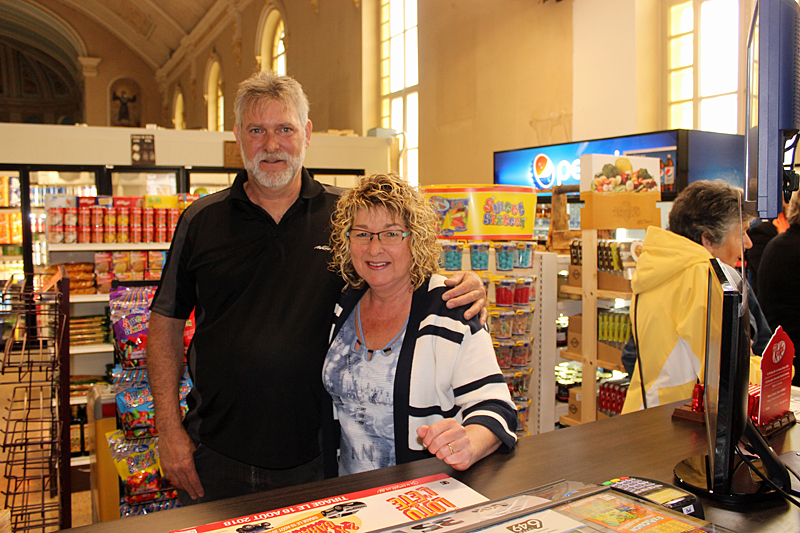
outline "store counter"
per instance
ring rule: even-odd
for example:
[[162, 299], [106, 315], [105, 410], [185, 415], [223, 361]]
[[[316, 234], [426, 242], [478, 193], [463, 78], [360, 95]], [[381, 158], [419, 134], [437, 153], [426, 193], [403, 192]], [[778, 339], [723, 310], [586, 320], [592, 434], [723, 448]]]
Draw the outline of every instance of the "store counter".
[[[465, 472], [457, 472], [435, 458], [350, 476], [284, 489], [103, 523], [68, 530], [85, 533], [162, 533], [284, 507], [310, 501], [441, 473], [454, 477], [491, 500], [501, 498], [561, 479], [598, 483], [621, 476], [638, 476], [674, 483], [672, 470], [675, 464], [687, 457], [707, 452], [705, 428], [685, 422], [672, 422], [671, 415], [677, 403], [520, 439], [515, 450], [511, 454], [494, 453]], [[782, 501], [747, 512], [735, 512], [722, 509], [704, 500], [706, 519], [736, 531], [782, 532], [799, 530], [800, 510]], [[772, 438], [770, 442], [778, 454], [791, 450], [800, 451], [800, 426], [796, 425], [789, 430]]]

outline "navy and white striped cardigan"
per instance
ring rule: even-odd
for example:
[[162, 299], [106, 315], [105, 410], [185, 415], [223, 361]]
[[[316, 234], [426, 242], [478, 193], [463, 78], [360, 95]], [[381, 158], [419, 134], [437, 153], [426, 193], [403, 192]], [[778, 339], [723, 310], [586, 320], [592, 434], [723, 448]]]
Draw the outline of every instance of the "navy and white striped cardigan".
[[[394, 416], [396, 459], [398, 464], [431, 457], [416, 433], [418, 427], [431, 424], [444, 418], [454, 418], [463, 425], [480, 424], [491, 430], [501, 441], [500, 450], [510, 451], [516, 441], [515, 433], [517, 422], [516, 408], [496, 360], [490, 335], [480, 324], [477, 317], [467, 322], [463, 316], [466, 307], [448, 309], [441, 295], [448, 290], [441, 275], [434, 275], [413, 293], [409, 319], [397, 366], [394, 385]], [[333, 341], [365, 291], [348, 287], [343, 292], [335, 308], [335, 318], [329, 342]], [[334, 428], [335, 434], [325, 436], [326, 472], [335, 476], [335, 451], [338, 446], [338, 422], [326, 427]]]

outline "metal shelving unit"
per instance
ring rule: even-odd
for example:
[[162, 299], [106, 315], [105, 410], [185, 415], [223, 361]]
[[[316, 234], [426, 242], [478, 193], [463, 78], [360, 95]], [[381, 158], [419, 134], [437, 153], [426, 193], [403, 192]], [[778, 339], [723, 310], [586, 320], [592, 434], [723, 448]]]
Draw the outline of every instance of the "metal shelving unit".
[[556, 339], [556, 320], [558, 316], [557, 291], [558, 255], [553, 252], [534, 252], [533, 267], [536, 278], [535, 285], [537, 301], [534, 310], [532, 329], [534, 336], [532, 351], [532, 364], [533, 370], [529, 384], [532, 400], [529, 422], [532, 434], [542, 433], [554, 430], [555, 424], [555, 399], [556, 395], [554, 373], [557, 358]]
[[0, 386], [14, 386], [0, 426], [2, 433], [2, 449], [5, 454], [3, 495], [5, 508], [9, 509], [12, 531], [57, 531], [71, 526], [71, 509], [69, 435], [69, 397], [68, 380], [64, 381], [59, 378], [69, 373], [67, 315], [69, 280], [62, 271], [54, 277], [58, 282], [42, 284], [43, 278], [32, 275], [10, 279], [0, 292], [0, 316], [4, 322], [14, 323], [8, 335], [4, 335], [5, 346], [0, 363]]

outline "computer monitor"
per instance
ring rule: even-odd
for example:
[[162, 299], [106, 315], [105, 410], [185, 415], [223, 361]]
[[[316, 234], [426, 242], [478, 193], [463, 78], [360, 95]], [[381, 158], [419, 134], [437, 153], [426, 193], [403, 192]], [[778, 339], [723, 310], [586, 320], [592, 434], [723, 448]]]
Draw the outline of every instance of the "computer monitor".
[[750, 204], [755, 203], [760, 218], [774, 219], [783, 211], [783, 196], [797, 188], [797, 175], [792, 171], [797, 144], [797, 134], [800, 127], [800, 71], [797, 67], [800, 57], [800, 5], [794, 0], [756, 0], [747, 47], [748, 60], [746, 112], [746, 199]]
[[745, 440], [760, 460], [760, 464], [774, 484], [783, 489], [789, 489], [791, 484], [788, 471], [771, 449], [748, 417], [750, 338], [749, 332], [748, 289], [738, 272], [717, 259], [712, 259], [708, 282], [704, 392], [705, 418], [709, 450], [708, 454], [688, 458], [675, 466], [675, 475], [679, 485], [708, 498], [735, 505], [747, 505], [780, 498], [780, 494], [765, 484], [754, 482], [747, 464], [738, 456], [737, 449]]

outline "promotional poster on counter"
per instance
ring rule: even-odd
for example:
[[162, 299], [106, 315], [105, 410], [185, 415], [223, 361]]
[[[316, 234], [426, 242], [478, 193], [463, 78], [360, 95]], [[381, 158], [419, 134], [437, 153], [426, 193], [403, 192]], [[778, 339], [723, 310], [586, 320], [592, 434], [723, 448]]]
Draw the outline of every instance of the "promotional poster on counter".
[[[485, 497], [458, 481], [444, 474], [439, 474], [405, 482], [332, 497], [269, 511], [175, 531], [170, 533], [223, 533], [349, 533], [371, 531], [411, 521], [433, 517], [440, 514], [487, 501]], [[539, 503], [545, 500], [534, 498]]]

